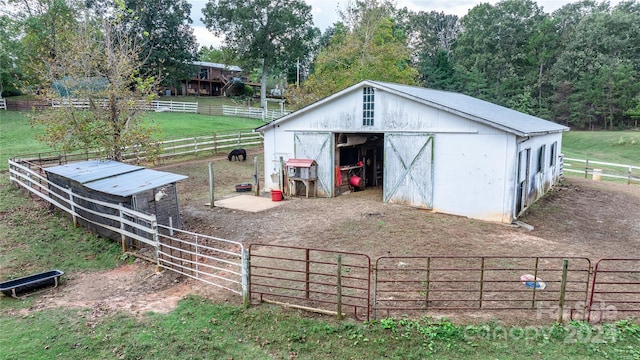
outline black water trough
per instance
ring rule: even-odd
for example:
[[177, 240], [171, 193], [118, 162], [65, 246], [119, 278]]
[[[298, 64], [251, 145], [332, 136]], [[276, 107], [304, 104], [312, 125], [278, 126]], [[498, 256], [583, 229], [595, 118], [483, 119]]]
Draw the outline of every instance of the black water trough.
[[0, 291], [7, 296], [17, 297], [18, 294], [50, 286], [58, 287], [59, 277], [65, 273], [59, 270], [53, 270], [35, 274], [24, 277], [3, 282], [0, 283]]

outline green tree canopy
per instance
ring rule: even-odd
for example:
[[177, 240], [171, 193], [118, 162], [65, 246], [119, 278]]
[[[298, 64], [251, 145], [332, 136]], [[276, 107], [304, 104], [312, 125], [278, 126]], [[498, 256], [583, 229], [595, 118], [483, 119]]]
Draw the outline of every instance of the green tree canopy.
[[394, 82], [406, 84], [416, 84], [418, 73], [412, 66], [411, 53], [407, 45], [407, 36], [395, 26], [394, 17], [395, 9], [390, 2], [380, 3], [376, 0], [367, 0], [354, 3], [341, 14], [344, 24], [344, 28], [338, 27], [342, 31], [337, 32], [328, 48], [320, 52], [314, 63], [314, 72], [295, 95], [300, 105], [322, 98], [345, 88], [365, 79]]
[[73, 97], [87, 102], [87, 109], [64, 105], [68, 98], [64, 98], [61, 93], [51, 88], [43, 88], [40, 94], [43, 98], [61, 101], [62, 107], [36, 113], [32, 116], [32, 122], [45, 126], [45, 134], [39, 138], [53, 147], [66, 151], [81, 150], [100, 150], [106, 158], [122, 161], [125, 150], [132, 151], [139, 150], [147, 159], [152, 158], [155, 153], [152, 140], [154, 128], [141, 121], [140, 116], [144, 104], [152, 98], [156, 85], [153, 78], [143, 78], [139, 76], [141, 63], [141, 49], [128, 34], [128, 29], [125, 23], [121, 22], [127, 10], [116, 8], [108, 18], [100, 14], [94, 17], [90, 12], [85, 12], [84, 19], [74, 30], [68, 44], [54, 57], [48, 58], [44, 66], [52, 71], [43, 74], [42, 80], [52, 84], [56, 83], [59, 89], [73, 92]]
[[307, 54], [312, 46], [317, 32], [312, 26], [311, 7], [301, 0], [210, 0], [203, 10], [203, 21], [209, 30], [219, 36], [223, 36], [226, 45], [234, 54], [237, 59], [241, 59], [245, 68], [261, 67], [261, 105], [265, 106], [267, 80], [270, 70], [283, 70]]

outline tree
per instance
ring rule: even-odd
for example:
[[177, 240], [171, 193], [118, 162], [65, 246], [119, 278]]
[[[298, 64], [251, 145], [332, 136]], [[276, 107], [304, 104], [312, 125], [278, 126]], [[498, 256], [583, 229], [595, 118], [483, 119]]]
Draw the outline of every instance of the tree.
[[149, 159], [156, 153], [153, 140], [154, 128], [141, 120], [140, 116], [144, 103], [152, 98], [156, 84], [153, 78], [143, 78], [139, 76], [141, 47], [137, 44], [135, 38], [128, 37], [128, 29], [122, 21], [124, 8], [116, 8], [109, 18], [102, 14], [92, 18], [88, 12], [84, 16], [85, 21], [68, 30], [74, 35], [69, 44], [56, 49], [57, 56], [48, 59], [40, 75], [43, 81], [58, 85], [58, 91], [53, 88], [44, 88], [40, 95], [46, 98], [60, 101], [64, 104], [65, 96], [72, 96], [88, 102], [88, 109], [79, 109], [72, 106], [63, 106], [59, 108], [37, 113], [32, 116], [32, 123], [45, 125], [45, 134], [39, 138], [53, 147], [66, 151], [80, 150], [100, 150], [106, 158], [122, 161], [125, 150], [133, 151], [137, 150]]
[[126, 0], [125, 5], [127, 9], [125, 21], [129, 28], [129, 36], [137, 36], [140, 47], [140, 52], [144, 57], [144, 63], [140, 69], [140, 74], [144, 77], [154, 77], [166, 86], [174, 86], [191, 77], [193, 70], [192, 62], [196, 59], [197, 46], [196, 39], [191, 26], [192, 22], [190, 16], [191, 4], [184, 0]]
[[8, 93], [16, 94], [19, 93], [18, 77], [20, 71], [18, 67], [18, 61], [21, 51], [20, 49], [21, 45], [17, 37], [18, 33], [16, 22], [6, 15], [0, 15], [0, 33], [6, 35], [0, 36], [0, 99]]
[[640, 6], [634, 2], [625, 2], [611, 9], [607, 6], [587, 7], [588, 11], [578, 12], [587, 14], [580, 17], [567, 11], [559, 12], [567, 16], [573, 14], [567, 22], [559, 17], [558, 22], [573, 24], [564, 28], [571, 36], [561, 35], [566, 42], [553, 68], [553, 76], [557, 84], [570, 84], [572, 91], [568, 97], [572, 104], [572, 111], [568, 119], [571, 125], [582, 127], [599, 127], [608, 129], [625, 126], [624, 111], [632, 107], [634, 99], [640, 92], [640, 62], [638, 62], [638, 51], [640, 47]]
[[494, 6], [487, 3], [476, 6], [460, 20], [464, 30], [457, 39], [455, 50], [455, 57], [460, 71], [478, 71], [490, 87], [484, 91], [485, 99], [499, 104], [506, 105], [513, 101], [518, 102], [524, 91], [530, 91], [537, 87], [539, 76], [540, 64], [547, 60], [543, 55], [534, 53], [539, 50], [533, 45], [531, 41], [538, 41], [537, 34], [542, 33], [539, 27], [545, 23], [545, 15], [537, 4], [531, 0], [504, 0]]
[[412, 67], [410, 50], [407, 46], [407, 39], [403, 32], [395, 26], [393, 17], [395, 9], [390, 2], [380, 3], [376, 0], [367, 0], [354, 4], [341, 13], [347, 32], [334, 37], [330, 46], [324, 50], [320, 52], [314, 63], [314, 72], [305, 83], [301, 93], [296, 94], [299, 102], [306, 103], [322, 98], [365, 79], [394, 82], [413, 85], [417, 83], [417, 71]]
[[454, 15], [447, 15], [441, 12], [431, 12], [420, 12], [416, 14], [408, 13], [408, 23], [405, 30], [409, 35], [409, 45], [414, 51], [413, 57], [418, 64], [423, 85], [427, 87], [445, 90], [455, 90], [455, 72], [453, 56], [453, 47], [462, 29], [461, 29], [458, 17]]
[[317, 33], [310, 24], [312, 24], [311, 7], [301, 0], [209, 0], [203, 11], [203, 21], [209, 30], [219, 36], [224, 36], [227, 47], [249, 68], [260, 66], [262, 70], [261, 79], [261, 106], [266, 106], [266, 85], [270, 69], [282, 70], [307, 54]]

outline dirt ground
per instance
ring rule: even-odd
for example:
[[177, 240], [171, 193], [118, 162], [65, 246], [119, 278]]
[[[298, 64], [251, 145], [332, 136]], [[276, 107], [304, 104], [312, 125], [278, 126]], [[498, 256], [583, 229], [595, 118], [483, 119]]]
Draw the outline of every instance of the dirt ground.
[[[229, 162], [220, 158], [163, 165], [162, 170], [188, 175], [189, 179], [179, 183], [178, 191], [184, 229], [195, 232], [242, 242], [246, 244], [263, 243], [355, 252], [367, 254], [373, 259], [379, 256], [477, 255], [528, 256], [564, 256], [587, 257], [593, 260], [609, 257], [637, 257], [640, 253], [640, 186], [601, 182], [578, 178], [568, 178], [532, 207], [521, 220], [534, 227], [532, 231], [510, 225], [491, 223], [417, 209], [400, 205], [382, 203], [382, 188], [369, 188], [330, 199], [322, 198], [287, 198], [278, 207], [255, 213], [208, 206], [208, 175], [207, 162], [214, 161], [217, 199], [234, 195], [235, 183], [252, 182], [253, 162]], [[148, 311], [167, 312], [172, 310], [179, 299], [189, 294], [199, 294], [218, 301], [242, 302], [239, 296], [167, 271], [156, 273], [155, 265], [139, 259], [131, 264], [107, 272], [66, 274], [62, 286], [39, 295], [30, 311], [53, 306], [90, 307], [93, 318], [114, 311], [127, 311], [136, 316]]]

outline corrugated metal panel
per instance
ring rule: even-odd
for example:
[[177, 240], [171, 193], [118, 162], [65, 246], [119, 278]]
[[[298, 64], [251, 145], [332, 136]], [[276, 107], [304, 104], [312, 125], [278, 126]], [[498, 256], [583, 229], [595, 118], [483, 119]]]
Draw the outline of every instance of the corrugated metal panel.
[[131, 165], [109, 160], [107, 161], [92, 160], [88, 161], [73, 163], [51, 167], [46, 169], [46, 172], [58, 175], [78, 182], [82, 184], [123, 174], [144, 169], [143, 167]]
[[85, 184], [85, 187], [98, 191], [109, 194], [125, 197], [148, 190], [164, 186], [188, 178], [187, 176], [165, 172], [146, 169], [136, 171], [92, 182]]
[[462, 115], [466, 114], [476, 118], [484, 120], [489, 125], [496, 125], [507, 130], [511, 130], [519, 135], [524, 136], [545, 133], [566, 131], [570, 130], [565, 126], [517, 111], [469, 96], [463, 94], [398, 84], [372, 81], [370, 82], [383, 88], [388, 88], [409, 96], [437, 105], [444, 107]]
[[302, 132], [296, 132], [294, 135], [294, 152], [296, 158], [307, 158], [315, 160], [317, 164], [317, 193], [322, 194], [328, 197], [332, 197], [334, 185], [333, 176], [333, 166], [334, 142], [332, 133]]

